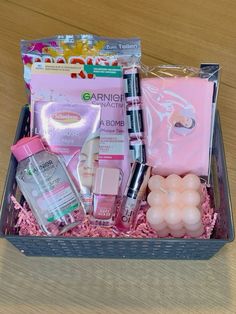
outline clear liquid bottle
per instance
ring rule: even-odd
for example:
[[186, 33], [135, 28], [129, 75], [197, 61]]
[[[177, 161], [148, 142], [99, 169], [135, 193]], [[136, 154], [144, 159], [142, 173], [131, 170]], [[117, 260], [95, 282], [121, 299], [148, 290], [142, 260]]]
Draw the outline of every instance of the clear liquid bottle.
[[57, 155], [46, 151], [42, 141], [38, 135], [33, 137], [25, 137], [11, 147], [11, 151], [18, 161], [18, 165], [16, 175], [16, 180], [20, 189], [31, 209], [41, 229], [49, 235], [59, 235], [69, 230], [81, 222], [84, 217], [84, 212], [77, 192], [69, 176], [63, 163]]

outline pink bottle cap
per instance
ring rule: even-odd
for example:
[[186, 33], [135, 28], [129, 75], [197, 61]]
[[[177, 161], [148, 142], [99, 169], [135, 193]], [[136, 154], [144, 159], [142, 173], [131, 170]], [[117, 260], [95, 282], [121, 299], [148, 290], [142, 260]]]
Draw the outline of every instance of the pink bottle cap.
[[119, 186], [120, 174], [120, 170], [116, 168], [103, 168], [101, 167], [96, 170], [96, 172], [94, 186], [93, 191], [95, 194], [110, 195], [116, 195], [118, 194]]
[[32, 155], [41, 151], [45, 150], [45, 148], [40, 136], [36, 135], [37, 136], [29, 137], [25, 137], [19, 140], [16, 144], [11, 146], [11, 151], [17, 160], [20, 161]]

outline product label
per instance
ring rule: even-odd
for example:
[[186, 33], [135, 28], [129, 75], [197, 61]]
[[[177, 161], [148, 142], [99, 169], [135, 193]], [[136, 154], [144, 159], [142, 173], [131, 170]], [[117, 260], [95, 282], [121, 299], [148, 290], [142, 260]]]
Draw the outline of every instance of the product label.
[[121, 210], [118, 216], [117, 221], [117, 227], [122, 230], [130, 230], [130, 229], [134, 222], [134, 218], [135, 218], [139, 203], [140, 202], [136, 199], [133, 199], [128, 197], [123, 199], [123, 204], [122, 202]]
[[24, 193], [28, 201], [31, 205], [40, 224], [45, 226], [49, 223], [54, 221], [79, 208], [80, 208], [80, 203], [62, 164], [59, 160], [57, 156], [46, 151], [43, 151], [29, 157], [23, 161], [21, 163], [22, 170], [17, 175]]
[[114, 213], [115, 197], [116, 196], [110, 195], [105, 195], [107, 196], [100, 195], [102, 196], [96, 195], [94, 197], [94, 209], [93, 216], [97, 219], [101, 219], [103, 220], [110, 219]]
[[52, 175], [52, 174], [55, 170], [55, 166], [53, 160], [50, 159], [46, 161], [45, 162], [40, 164], [36, 167], [32, 167], [30, 166], [24, 170], [25, 174], [29, 177], [27, 178], [30, 179], [34, 177], [32, 176], [38, 175], [40, 173], [44, 174], [46, 171], [48, 176]]
[[[58, 74], [63, 75], [67, 74], [69, 75], [74, 74], [78, 74], [79, 75], [83, 70], [84, 75], [77, 76], [75, 75], [71, 77], [76, 78], [82, 78], [89, 77], [87, 78], [102, 77], [117, 77], [121, 78], [122, 76], [122, 72], [120, 67], [116, 66], [89, 65], [83, 64], [78, 63], [80, 62], [75, 62], [76, 64], [54, 63], [49, 63], [37, 62], [32, 65], [32, 74]], [[87, 76], [90, 75], [90, 77]]]
[[88, 73], [92, 74], [98, 77], [122, 77], [122, 72], [120, 71], [120, 67], [112, 66], [106, 66], [106, 67], [98, 65], [84, 65], [84, 70]]
[[71, 212], [75, 210], [79, 205], [74, 193], [68, 183], [62, 183], [52, 190], [43, 194], [42, 195], [42, 196], [37, 199], [38, 204], [44, 211], [44, 216], [47, 220], [48, 222], [52, 222]]
[[100, 140], [100, 149], [99, 160], [123, 160], [124, 158], [124, 135], [122, 134], [105, 134]]
[[196, 126], [196, 115], [193, 109], [191, 108], [187, 108], [189, 109], [173, 110], [173, 111], [169, 118], [169, 124], [173, 126], [172, 127], [175, 133], [182, 136], [185, 136], [190, 134], [195, 130]]
[[31, 70], [32, 74], [56, 74], [63, 75], [78, 72], [78, 73], [85, 68], [84, 67], [82, 64], [73, 64], [53, 63], [47, 63], [37, 62], [33, 64]]

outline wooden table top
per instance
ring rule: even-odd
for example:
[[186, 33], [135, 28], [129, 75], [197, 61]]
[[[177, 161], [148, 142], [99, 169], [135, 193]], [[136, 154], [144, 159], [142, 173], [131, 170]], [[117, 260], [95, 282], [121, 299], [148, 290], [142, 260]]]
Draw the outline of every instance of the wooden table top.
[[[66, 0], [53, 1], [49, 0], [0, 0], [0, 7], [0, 114], [0, 144], [0, 195], [2, 192], [10, 154], [9, 147], [13, 141], [15, 129], [21, 107], [27, 101], [22, 77], [23, 69], [20, 57], [19, 43], [20, 39], [31, 39], [60, 34], [91, 33], [114, 37], [123, 37], [136, 36], [142, 38], [142, 61], [148, 65], [168, 63], [197, 66], [202, 62], [217, 62], [221, 64], [222, 72], [218, 106], [221, 117], [233, 206], [236, 201], [236, 165], [235, 161], [236, 141], [236, 2], [228, 0], [185, 1], [181, 0], [151, 0], [147, 1], [135, 0], [124, 1]], [[6, 314], [61, 313], [75, 314], [106, 313], [175, 313], [236, 313], [236, 243], [228, 244], [214, 257], [208, 261], [108, 260], [69, 259], [59, 258], [30, 258], [22, 255], [3, 238], [0, 242], [0, 313]]]

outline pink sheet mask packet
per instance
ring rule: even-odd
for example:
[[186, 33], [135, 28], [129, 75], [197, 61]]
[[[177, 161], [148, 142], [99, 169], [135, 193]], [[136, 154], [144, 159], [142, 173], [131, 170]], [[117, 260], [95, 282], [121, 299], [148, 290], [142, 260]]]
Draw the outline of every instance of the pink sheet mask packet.
[[[99, 167], [106, 167], [119, 168], [123, 177], [121, 189], [122, 194], [130, 172], [129, 153], [128, 136], [126, 124], [126, 118], [125, 105], [123, 91], [123, 87], [122, 68], [118, 66], [98, 66], [59, 64], [36, 63], [32, 66], [31, 89], [31, 97], [32, 115], [34, 115], [34, 105], [36, 101], [53, 101], [70, 104], [79, 103], [85, 106], [89, 104], [99, 105], [101, 109], [100, 142], [99, 153]], [[88, 73], [93, 74], [93, 79], [83, 79], [79, 74], [81, 70]], [[32, 131], [35, 127], [31, 125]]]
[[34, 105], [33, 124], [33, 134], [40, 135], [47, 148], [51, 151], [61, 156], [63, 159], [74, 183], [81, 196], [86, 212], [90, 212], [92, 205], [92, 188], [93, 180], [98, 164], [99, 145], [100, 133], [100, 119], [101, 107], [97, 105], [87, 104], [86, 106], [82, 104], [70, 104], [54, 102], [39, 101], [35, 101]]
[[61, 103], [49, 101], [35, 101], [34, 106], [34, 112], [32, 116], [33, 120], [33, 129], [31, 133], [40, 135], [47, 146], [51, 151], [62, 156], [67, 166], [68, 165], [73, 156], [80, 151], [84, 143], [91, 137], [99, 137], [100, 119], [101, 108], [97, 105], [87, 104], [85, 107], [83, 104], [71, 103]]
[[175, 173], [179, 175], [183, 175], [190, 172], [200, 176], [207, 176], [209, 165], [209, 151], [212, 128], [212, 106], [213, 82], [197, 77], [181, 77], [159, 78], [145, 78], [141, 80], [141, 86], [146, 143], [147, 163], [153, 167], [153, 173], [165, 176]]

